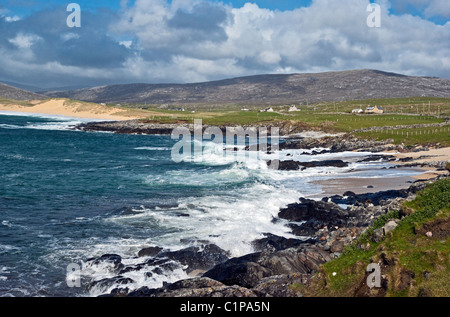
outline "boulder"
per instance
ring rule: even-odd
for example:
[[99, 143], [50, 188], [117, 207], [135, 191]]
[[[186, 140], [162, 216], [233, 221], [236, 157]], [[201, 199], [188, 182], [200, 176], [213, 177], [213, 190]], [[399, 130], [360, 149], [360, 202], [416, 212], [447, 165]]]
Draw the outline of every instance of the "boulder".
[[122, 259], [120, 255], [114, 254], [105, 254], [98, 258], [91, 258], [86, 260], [85, 267], [87, 270], [102, 271], [106, 271], [110, 273], [117, 273], [124, 268], [124, 265], [121, 263]]
[[174, 283], [164, 285], [163, 287], [155, 289], [150, 289], [147, 287], [143, 287], [137, 290], [131, 292], [126, 296], [131, 297], [206, 297], [256, 297], [256, 294], [251, 290], [237, 286], [228, 286], [209, 278], [202, 277], [200, 278], [194, 278], [185, 280], [181, 280]]
[[375, 230], [374, 231], [371, 237], [371, 241], [375, 242], [376, 243], [381, 242], [384, 238], [384, 228], [379, 228]]
[[209, 244], [204, 246], [194, 246], [183, 249], [176, 251], [161, 252], [160, 257], [165, 257], [171, 260], [177, 261], [183, 265], [187, 266], [186, 272], [189, 273], [195, 270], [207, 270], [213, 267], [218, 264], [228, 260], [228, 252], [213, 244]]
[[383, 228], [384, 229], [384, 233], [385, 235], [394, 230], [398, 225], [398, 223], [396, 221], [392, 220], [390, 221], [388, 221]]
[[296, 222], [313, 220], [319, 221], [324, 224], [330, 224], [339, 226], [345, 222], [349, 215], [347, 211], [343, 209], [336, 204], [331, 202], [316, 201], [309, 199], [301, 198], [299, 203], [290, 204], [285, 208], [280, 209], [278, 216], [283, 219]]
[[269, 166], [277, 166], [279, 170], [303, 170], [307, 168], [320, 167], [338, 167], [340, 168], [348, 166], [348, 163], [341, 160], [328, 160], [320, 161], [302, 162], [290, 160], [282, 161], [278, 161], [276, 162], [268, 161], [267, 164]]
[[227, 285], [237, 285], [249, 288], [255, 287], [263, 278], [280, 275], [291, 274], [295, 273], [310, 274], [317, 271], [320, 265], [330, 260], [329, 253], [313, 245], [306, 244], [299, 247], [295, 247], [270, 253], [263, 252], [259, 252], [232, 259], [216, 266], [204, 274], [203, 277], [208, 277], [219, 281]]
[[152, 256], [152, 257], [157, 255], [159, 252], [163, 250], [163, 248], [155, 246], [151, 246], [153, 247], [148, 247], [140, 250], [138, 253], [138, 257], [145, 257]]

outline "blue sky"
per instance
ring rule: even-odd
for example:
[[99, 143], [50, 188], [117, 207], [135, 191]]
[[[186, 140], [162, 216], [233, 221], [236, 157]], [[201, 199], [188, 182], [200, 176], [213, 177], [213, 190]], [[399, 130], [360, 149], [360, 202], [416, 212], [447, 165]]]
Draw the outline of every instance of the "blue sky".
[[[366, 68], [403, 73], [408, 75], [450, 77], [450, 5], [448, 0], [379, 0], [381, 28], [372, 28], [367, 24], [369, 0], [258, 0], [254, 1], [236, 0], [80, 0], [76, 1], [12, 0], [0, 0], [0, 81], [17, 82], [46, 88], [66, 86], [88, 86], [118, 83], [145, 82], [194, 82], [265, 73], [319, 72]], [[80, 4], [82, 27], [70, 29], [65, 23], [69, 13], [64, 9], [71, 1]]]
[[[107, 8], [116, 11], [121, 9], [121, 0], [75, 0], [71, 1], [51, 0], [1, 0], [0, 4], [9, 9], [11, 13], [22, 17], [31, 13], [31, 12], [41, 10], [46, 7], [51, 7], [57, 5], [66, 5], [72, 2], [78, 3], [84, 9], [94, 11], [100, 8]], [[217, 3], [221, 2], [225, 4], [229, 4], [236, 8], [242, 7], [245, 3], [250, 2], [255, 3], [261, 8], [266, 8], [272, 10], [278, 10], [283, 11], [310, 6], [313, 0], [256, 0], [252, 1], [242, 0], [226, 0], [222, 1], [210, 0], [206, 0], [213, 3]], [[444, 24], [449, 18], [436, 15], [430, 17], [424, 15], [424, 9], [427, 7], [422, 4], [428, 1], [415, 0], [409, 1], [400, 1], [393, 0], [389, 11], [394, 15], [409, 14], [421, 17], [440, 24]], [[127, 5], [132, 5], [135, 0], [129, 0]], [[371, 2], [380, 2], [375, 0], [371, 0]], [[168, 1], [170, 4], [172, 1]]]

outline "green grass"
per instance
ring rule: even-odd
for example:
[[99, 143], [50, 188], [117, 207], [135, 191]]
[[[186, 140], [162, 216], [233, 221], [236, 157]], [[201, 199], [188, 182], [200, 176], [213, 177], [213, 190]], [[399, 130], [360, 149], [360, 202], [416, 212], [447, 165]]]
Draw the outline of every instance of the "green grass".
[[387, 140], [392, 139], [395, 144], [403, 143], [407, 146], [418, 145], [435, 144], [439, 143], [444, 146], [450, 146], [450, 125], [443, 127], [418, 128], [400, 129], [396, 129], [372, 132], [359, 132], [355, 133], [356, 136], [367, 139], [382, 140]]
[[[436, 240], [416, 233], [424, 224], [432, 222], [439, 218], [450, 222], [450, 178], [437, 181], [420, 192], [414, 200], [404, 203], [404, 208], [415, 211], [402, 219], [397, 228], [382, 241], [374, 244], [370, 239], [373, 230], [382, 227], [390, 218], [399, 218], [401, 214], [397, 211], [392, 212], [377, 219], [372, 226], [356, 241], [345, 249], [340, 257], [323, 265], [321, 270], [314, 282], [303, 291], [306, 296], [354, 296], [357, 289], [365, 280], [365, 271], [368, 264], [374, 262], [380, 262], [382, 252], [385, 257], [392, 260], [391, 264], [382, 268], [382, 274], [386, 276], [388, 281], [386, 296], [417, 296], [421, 294], [426, 294], [430, 296], [450, 296], [450, 236]], [[399, 288], [398, 283], [402, 272], [414, 272], [413, 282], [406, 288]], [[428, 271], [429, 276], [425, 277]]]
[[413, 97], [409, 98], [398, 98], [376, 99], [356, 100], [340, 102], [331, 102], [320, 105], [322, 109], [330, 111], [350, 112], [354, 109], [362, 107], [363, 110], [368, 106], [380, 106], [384, 108], [385, 112], [392, 113], [434, 115], [439, 114], [449, 116], [450, 114], [450, 98], [417, 97]]
[[34, 105], [33, 104], [29, 102], [31, 101], [25, 100], [17, 100], [5, 98], [0, 96], [0, 104], [7, 105], [17, 105], [30, 107]]

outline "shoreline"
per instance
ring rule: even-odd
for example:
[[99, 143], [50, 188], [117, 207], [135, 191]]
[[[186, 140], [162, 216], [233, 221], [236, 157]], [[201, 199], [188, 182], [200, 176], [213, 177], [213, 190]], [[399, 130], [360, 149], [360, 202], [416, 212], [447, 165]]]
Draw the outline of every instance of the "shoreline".
[[9, 112], [21, 114], [37, 115], [60, 116], [72, 118], [83, 119], [106, 121], [125, 121], [146, 118], [142, 115], [138, 116], [128, 113], [128, 110], [115, 107], [110, 107], [94, 104], [89, 104], [78, 102], [71, 102], [66, 99], [52, 99], [48, 100], [31, 102], [34, 106], [25, 106], [14, 104], [0, 104], [0, 112]]
[[[378, 215], [397, 208], [404, 192], [414, 194], [417, 186], [427, 182], [440, 175], [448, 175], [447, 171], [439, 169], [437, 162], [445, 162], [450, 160], [450, 148], [430, 149], [409, 152], [383, 151], [390, 145], [367, 142], [352, 144], [352, 139], [335, 137], [331, 141], [328, 136], [325, 145], [338, 146], [335, 153], [346, 151], [367, 151], [377, 155], [368, 155], [371, 162], [381, 161], [396, 165], [400, 168], [417, 169], [418, 175], [412, 176], [373, 178], [336, 178], [329, 180], [319, 181], [324, 192], [317, 195], [319, 199], [332, 195], [342, 195], [347, 191], [352, 191], [355, 195], [345, 194], [354, 198], [356, 203], [351, 204], [347, 197], [335, 198], [345, 201], [340, 204], [351, 206], [350, 210], [339, 208], [338, 203], [312, 200], [300, 198], [300, 203], [293, 203], [282, 209], [274, 220], [286, 219], [296, 238], [287, 239], [267, 233], [264, 238], [253, 241], [255, 253], [227, 259], [227, 253], [208, 241], [202, 242], [202, 247], [193, 246], [173, 252], [152, 246], [143, 249], [142, 263], [134, 266], [125, 263], [119, 255], [109, 254], [86, 261], [93, 263], [113, 264], [117, 271], [117, 275], [111, 278], [91, 282], [90, 286], [114, 285], [119, 281], [123, 285], [112, 290], [107, 296], [165, 296], [169, 294], [173, 296], [194, 296], [221, 295], [225, 297], [242, 295], [294, 297], [297, 293], [284, 285], [305, 284], [320, 265], [340, 255], [345, 245], [356, 239], [361, 232]], [[157, 289], [142, 288], [130, 291], [125, 287], [132, 279], [123, 278], [121, 274], [133, 270], [137, 271], [149, 264], [170, 266], [170, 260], [179, 262], [193, 269], [189, 274], [191, 280], [181, 280]], [[378, 202], [371, 206], [365, 201], [374, 200], [364, 196], [368, 193], [373, 193]], [[304, 146], [303, 138], [290, 141], [295, 146]], [[396, 198], [391, 198], [383, 191], [398, 191]], [[242, 275], [236, 274], [236, 269], [247, 268]], [[310, 149], [318, 145], [321, 141], [309, 143]], [[159, 262], [162, 257], [167, 257], [169, 262]], [[307, 236], [309, 240], [301, 240]]]

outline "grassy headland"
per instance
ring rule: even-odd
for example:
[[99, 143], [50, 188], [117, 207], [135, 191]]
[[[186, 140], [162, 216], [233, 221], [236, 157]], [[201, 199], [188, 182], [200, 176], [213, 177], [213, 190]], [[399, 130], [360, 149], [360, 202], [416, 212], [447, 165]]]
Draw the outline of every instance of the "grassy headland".
[[[429, 185], [411, 201], [405, 201], [400, 210], [391, 212], [379, 218], [359, 238], [346, 248], [341, 256], [323, 265], [308, 287], [299, 286], [305, 296], [337, 297], [348, 296], [429, 296], [450, 297], [450, 179], [446, 178]], [[366, 282], [368, 275], [366, 268], [371, 263], [378, 263], [381, 268], [381, 287], [369, 288]], [[397, 219], [398, 225], [395, 229], [387, 234], [381, 242], [375, 242], [372, 238], [374, 231], [384, 226], [386, 222], [393, 219]]]

